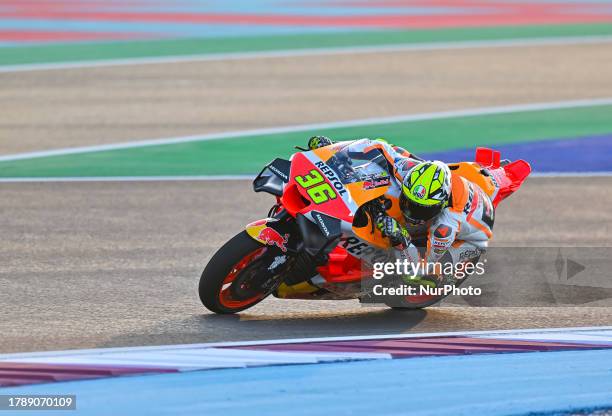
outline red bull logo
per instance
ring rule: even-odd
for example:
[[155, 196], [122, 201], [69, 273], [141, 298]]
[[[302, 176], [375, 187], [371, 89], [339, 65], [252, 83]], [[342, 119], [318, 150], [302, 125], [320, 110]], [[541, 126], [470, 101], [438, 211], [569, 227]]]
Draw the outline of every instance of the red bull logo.
[[287, 251], [286, 245], [289, 238], [289, 234], [282, 235], [274, 229], [266, 225], [268, 220], [264, 219], [265, 220], [260, 220], [247, 225], [246, 230], [249, 235], [254, 239], [264, 244], [278, 247], [283, 252]]
[[386, 186], [390, 185], [390, 178], [388, 177], [382, 177], [380, 178], [376, 178], [371, 180], [367, 180], [363, 182], [363, 189], [366, 190], [374, 189], [379, 187]]
[[266, 227], [260, 231], [257, 237], [258, 240], [268, 245], [277, 246], [283, 252], [287, 252], [286, 243], [288, 242], [289, 234], [285, 234], [284, 237], [274, 229], [269, 227]]

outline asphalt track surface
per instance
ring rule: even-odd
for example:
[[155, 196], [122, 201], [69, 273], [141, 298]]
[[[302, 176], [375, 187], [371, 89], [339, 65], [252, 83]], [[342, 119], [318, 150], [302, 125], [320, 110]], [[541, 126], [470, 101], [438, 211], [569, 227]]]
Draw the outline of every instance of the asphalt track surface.
[[[264, 216], [270, 204], [269, 196], [253, 194], [247, 181], [219, 182], [30, 183], [0, 184], [0, 314], [0, 352], [10, 352], [135, 345], [152, 345], [215, 341], [436, 331], [606, 325], [612, 323], [612, 307], [499, 308], [448, 307], [409, 312], [361, 306], [355, 301], [292, 301], [269, 299], [237, 316], [218, 316], [207, 312], [197, 298], [197, 283], [202, 269], [215, 250], [247, 223]], [[602, 45], [522, 47], [262, 59], [243, 61], [184, 63], [0, 74], [0, 154], [224, 131], [502, 105], [612, 96], [612, 48]], [[581, 245], [612, 246], [610, 232], [611, 178], [533, 178], [499, 209], [495, 230], [495, 245]], [[589, 203], [571, 204], [578, 199]]]
[[[247, 223], [264, 216], [271, 202], [269, 195], [253, 194], [248, 181], [219, 181], [215, 182], [125, 182], [0, 184], [0, 227], [3, 241], [0, 256], [1, 352], [10, 352], [136, 345], [152, 345], [219, 341], [437, 331], [608, 325], [612, 322], [612, 308], [587, 305], [580, 307], [510, 308], [447, 307], [400, 313], [386, 308], [360, 306], [356, 301], [292, 301], [269, 299], [240, 315], [219, 317], [206, 311], [196, 295], [199, 274], [214, 251]], [[530, 178], [521, 190], [499, 207], [495, 231], [495, 244], [499, 246], [578, 245], [612, 246], [610, 235], [612, 193], [601, 191], [611, 188], [611, 177], [596, 178]], [[586, 204], [570, 204], [578, 191]]]
[[612, 48], [607, 44], [594, 44], [421, 51], [255, 59], [235, 61], [179, 63], [0, 74], [0, 138], [0, 154], [5, 154], [176, 136], [396, 115], [503, 105], [608, 97], [612, 97]]

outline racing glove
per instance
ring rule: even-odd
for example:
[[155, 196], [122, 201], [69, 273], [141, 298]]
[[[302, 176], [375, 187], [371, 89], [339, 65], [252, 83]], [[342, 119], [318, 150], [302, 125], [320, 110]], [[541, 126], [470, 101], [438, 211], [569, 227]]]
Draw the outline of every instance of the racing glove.
[[392, 246], [398, 249], [403, 250], [407, 247], [410, 242], [410, 237], [407, 230], [394, 218], [387, 215], [381, 212], [378, 215], [375, 220], [377, 228], [380, 230], [383, 237], [389, 238]]
[[311, 150], [326, 146], [333, 144], [332, 140], [325, 136], [314, 136], [309, 139], [308, 144], [308, 148]]

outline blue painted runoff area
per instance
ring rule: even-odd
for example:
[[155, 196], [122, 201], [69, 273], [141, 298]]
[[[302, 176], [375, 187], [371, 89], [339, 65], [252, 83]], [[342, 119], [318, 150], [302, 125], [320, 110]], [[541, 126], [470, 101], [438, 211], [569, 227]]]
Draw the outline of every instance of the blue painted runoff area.
[[[534, 172], [612, 172], [612, 134], [590, 136], [572, 139], [564, 139], [526, 142], [494, 146], [495, 149], [501, 151], [501, 156], [512, 160], [525, 159], [531, 164]], [[446, 162], [454, 162], [460, 160], [474, 160], [474, 149], [458, 149], [447, 151], [426, 153], [418, 156], [431, 160], [440, 160]]]
[[[53, 411], [54, 415], [66, 414], [107, 415], [111, 414], [148, 415], [293, 415], [471, 415], [524, 415], [535, 412], [559, 412], [612, 406], [612, 350], [496, 354], [365, 361], [325, 364], [276, 366], [126, 377], [19, 387], [2, 389], [1, 394], [77, 394], [77, 411]], [[22, 416], [34, 413], [19, 411]]]

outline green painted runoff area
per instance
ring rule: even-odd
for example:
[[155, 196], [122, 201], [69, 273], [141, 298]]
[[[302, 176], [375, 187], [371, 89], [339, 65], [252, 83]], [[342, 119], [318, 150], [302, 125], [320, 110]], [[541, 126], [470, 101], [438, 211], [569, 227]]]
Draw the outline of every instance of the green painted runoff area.
[[276, 157], [289, 157], [294, 151], [292, 146], [299, 145], [304, 146], [311, 135], [324, 134], [338, 140], [365, 137], [382, 137], [415, 153], [438, 151], [541, 140], [568, 138], [608, 133], [612, 132], [612, 105], [570, 109], [537, 111], [410, 122], [400, 122], [353, 127], [331, 128], [308, 131], [284, 133], [141, 147], [0, 162], [0, 177], [164, 176], [243, 174], [255, 174], [268, 162]]
[[205, 55], [209, 54], [328, 48], [336, 48], [362, 46], [376, 46], [442, 42], [511, 39], [612, 35], [612, 24], [576, 24], [572, 25], [545, 25], [478, 28], [430, 29], [422, 30], [379, 30], [272, 36], [210, 38], [108, 42], [100, 42], [10, 47], [0, 48], [0, 66], [43, 63], [53, 63], [175, 56]]

